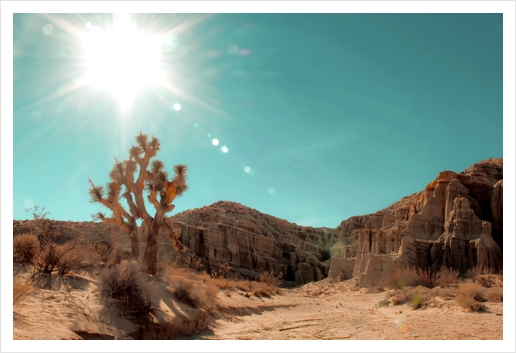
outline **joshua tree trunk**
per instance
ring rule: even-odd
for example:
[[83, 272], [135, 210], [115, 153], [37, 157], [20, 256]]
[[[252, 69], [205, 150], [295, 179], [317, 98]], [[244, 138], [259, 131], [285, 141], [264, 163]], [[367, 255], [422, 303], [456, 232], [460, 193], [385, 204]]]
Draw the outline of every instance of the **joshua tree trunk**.
[[151, 275], [156, 276], [157, 272], [157, 239], [160, 226], [164, 219], [164, 212], [157, 212], [156, 216], [153, 221], [149, 229], [148, 233], [147, 246], [145, 251], [144, 260], [144, 264], [146, 268], [146, 272]]
[[139, 247], [139, 241], [137, 229], [136, 227], [129, 235], [130, 239], [131, 249], [131, 257], [134, 259], [138, 259], [140, 254]]

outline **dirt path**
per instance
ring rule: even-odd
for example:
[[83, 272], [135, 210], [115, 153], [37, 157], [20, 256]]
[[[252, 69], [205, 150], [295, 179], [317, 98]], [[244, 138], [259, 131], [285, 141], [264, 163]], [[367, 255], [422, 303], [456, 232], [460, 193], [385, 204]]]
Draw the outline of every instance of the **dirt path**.
[[484, 340], [503, 340], [503, 303], [487, 303], [487, 311], [483, 313], [467, 313], [452, 300], [445, 301], [437, 298], [426, 309], [412, 310], [409, 304], [379, 308], [378, 303], [386, 297], [386, 293], [368, 293], [364, 290], [358, 291], [351, 291], [343, 285], [324, 285], [312, 283], [298, 289], [286, 291], [285, 295], [279, 295], [272, 298], [247, 298], [237, 294], [224, 299], [224, 304], [235, 307], [217, 320], [213, 320], [208, 330], [189, 338], [192, 339], [223, 340], [315, 340]]

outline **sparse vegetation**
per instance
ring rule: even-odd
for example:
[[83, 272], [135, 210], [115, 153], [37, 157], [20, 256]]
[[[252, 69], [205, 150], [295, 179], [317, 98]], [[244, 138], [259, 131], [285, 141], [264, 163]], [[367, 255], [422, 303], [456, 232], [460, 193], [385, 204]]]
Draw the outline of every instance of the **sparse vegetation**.
[[176, 256], [175, 260], [172, 266], [174, 267], [181, 268], [188, 268], [193, 270], [197, 270], [202, 267], [201, 260], [197, 258], [196, 254], [192, 252], [185, 258], [182, 253], [178, 252]]
[[438, 271], [434, 271], [430, 269], [400, 268], [398, 268], [384, 278], [382, 283], [387, 287], [391, 289], [402, 289], [407, 286], [412, 286], [421, 285], [428, 288], [433, 288], [438, 286], [444, 288], [458, 282], [458, 272], [447, 268], [443, 268]]
[[259, 277], [259, 282], [268, 284], [273, 287], [278, 287], [282, 284], [283, 275], [284, 274], [280, 273], [276, 275], [272, 271], [270, 272], [262, 272]]
[[383, 280], [383, 284], [390, 289], [402, 289], [408, 286], [413, 286], [419, 284], [419, 278], [416, 271], [410, 268], [396, 268], [393, 272], [386, 276]]
[[125, 260], [118, 264], [109, 268], [105, 268], [101, 275], [101, 290], [102, 294], [108, 297], [119, 300], [122, 308], [126, 314], [135, 319], [147, 319], [152, 311], [150, 297], [144, 292], [144, 280], [142, 272], [142, 267], [136, 261]]
[[230, 267], [227, 261], [226, 263], [224, 263], [218, 271], [212, 270], [211, 273], [211, 277], [214, 278], [224, 278], [227, 272], [229, 272], [230, 268]]
[[40, 243], [37, 236], [31, 233], [24, 233], [14, 237], [13, 242], [14, 253], [13, 254], [14, 261], [20, 262], [33, 263], [40, 251]]
[[[201, 281], [190, 278], [191, 271], [183, 271], [181, 272], [177, 272], [169, 277], [168, 284], [170, 285], [173, 296], [177, 299], [195, 308], [207, 308], [212, 306], [216, 301], [216, 297], [220, 289], [210, 281]], [[196, 278], [195, 273], [193, 273], [195, 278]]]

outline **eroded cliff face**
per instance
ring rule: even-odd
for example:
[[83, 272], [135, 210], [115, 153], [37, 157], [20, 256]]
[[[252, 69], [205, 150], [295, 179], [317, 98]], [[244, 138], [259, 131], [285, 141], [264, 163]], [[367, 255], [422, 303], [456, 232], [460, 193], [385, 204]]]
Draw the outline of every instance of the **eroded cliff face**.
[[183, 212], [168, 219], [173, 228], [180, 229], [180, 240], [191, 252], [195, 252], [203, 261], [206, 270], [218, 269], [223, 263], [228, 262], [233, 272], [249, 277], [258, 277], [262, 271], [273, 271], [277, 273], [283, 273], [285, 280], [300, 284], [323, 279], [327, 276], [329, 267], [330, 249], [337, 241], [336, 230], [298, 226], [281, 219], [261, 213], [255, 210], [234, 202], [221, 201], [212, 205]]
[[382, 273], [401, 265], [438, 268], [444, 266], [463, 271], [478, 265], [498, 270], [502, 268], [503, 226], [503, 159], [490, 159], [478, 163], [458, 174], [451, 171], [443, 171], [422, 191], [404, 198], [385, 209], [369, 215], [354, 217], [344, 221], [339, 226], [339, 240], [332, 250], [335, 256], [355, 261], [353, 276], [360, 278], [361, 286], [375, 285]]

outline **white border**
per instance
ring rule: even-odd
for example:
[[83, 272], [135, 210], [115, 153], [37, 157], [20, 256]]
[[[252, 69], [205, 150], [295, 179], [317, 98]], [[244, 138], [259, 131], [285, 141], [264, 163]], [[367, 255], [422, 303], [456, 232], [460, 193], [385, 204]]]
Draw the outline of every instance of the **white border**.
[[[515, 176], [514, 156], [515, 146], [514, 100], [515, 94], [515, 3], [511, 1], [362, 1], [345, 2], [323, 1], [283, 1], [269, 2], [203, 1], [159, 2], [153, 1], [61, 2], [57, 1], [5, 2], [1, 2], [1, 65], [1, 137], [2, 145], [1, 206], [2, 234], [7, 237], [12, 229], [12, 177], [13, 156], [12, 141], [13, 128], [12, 113], [13, 106], [12, 85], [13, 13], [23, 12], [38, 13], [100, 13], [122, 12], [145, 13], [312, 13], [426, 13], [504, 13], [504, 157], [505, 189], [504, 208], [507, 216], [514, 216]], [[507, 300], [504, 304], [504, 341], [403, 341], [367, 341], [363, 342], [343, 341], [258, 341], [249, 342], [235, 341], [196, 341], [148, 342], [84, 341], [80, 342], [68, 341], [13, 341], [12, 317], [10, 313], [12, 289], [10, 251], [3, 258], [3, 272], [8, 274], [1, 277], [2, 291], [1, 351], [38, 351], [43, 352], [96, 351], [133, 352], [153, 350], [162, 352], [175, 351], [249, 352], [264, 351], [304, 352], [371, 351], [399, 352], [426, 351], [455, 351], [474, 352], [503, 351], [512, 352], [516, 351], [513, 336], [515, 328], [514, 315], [514, 277], [515, 257], [513, 252], [515, 248], [514, 238], [515, 230], [513, 217], [505, 217], [505, 233], [511, 235], [504, 239], [504, 268], [506, 272], [504, 289]]]

